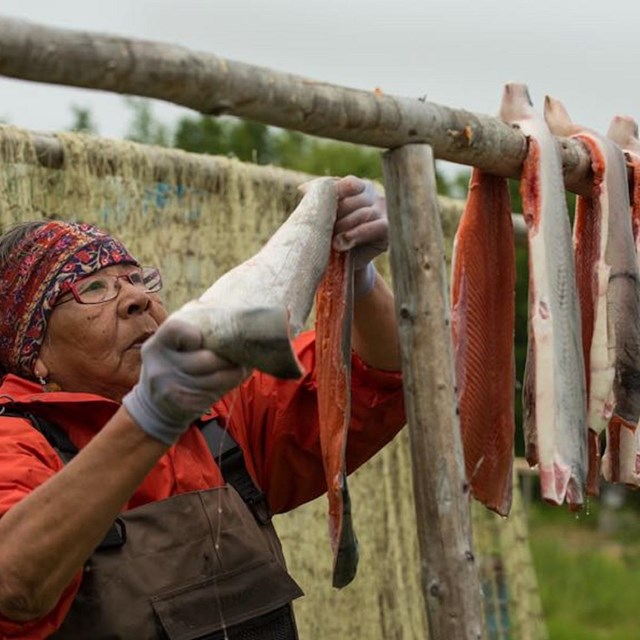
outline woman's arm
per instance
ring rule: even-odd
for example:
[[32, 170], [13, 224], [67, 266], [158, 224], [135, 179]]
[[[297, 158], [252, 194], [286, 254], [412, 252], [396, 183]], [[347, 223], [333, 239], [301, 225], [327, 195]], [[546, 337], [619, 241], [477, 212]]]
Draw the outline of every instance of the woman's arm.
[[104, 428], [69, 464], [9, 510], [0, 520], [0, 613], [11, 620], [24, 621], [42, 617], [54, 607], [62, 593], [102, 539], [125, 503], [167, 448], [165, 444], [143, 432], [122, 407]]
[[400, 371], [401, 365], [397, 326], [393, 293], [380, 275], [376, 272], [373, 289], [355, 300], [352, 334], [352, 342], [354, 351], [369, 365], [379, 369], [391, 371]]
[[0, 520], [0, 613], [11, 620], [26, 621], [41, 617], [53, 609], [64, 591], [103, 537], [123, 506], [164, 452], [199, 415], [222, 395], [241, 382], [244, 372], [202, 347], [202, 336], [199, 330], [182, 322], [168, 320], [142, 348], [142, 370], [139, 382], [123, 401], [123, 406], [82, 451], [67, 465], [7, 511]]
[[338, 205], [337, 218], [334, 232], [333, 247], [339, 251], [351, 250], [354, 267], [354, 317], [352, 341], [354, 350], [368, 365], [385, 370], [399, 370], [401, 365], [393, 294], [380, 275], [376, 273], [372, 260], [388, 248], [388, 224], [385, 199], [378, 194], [372, 183], [352, 176], [347, 176], [337, 182]]

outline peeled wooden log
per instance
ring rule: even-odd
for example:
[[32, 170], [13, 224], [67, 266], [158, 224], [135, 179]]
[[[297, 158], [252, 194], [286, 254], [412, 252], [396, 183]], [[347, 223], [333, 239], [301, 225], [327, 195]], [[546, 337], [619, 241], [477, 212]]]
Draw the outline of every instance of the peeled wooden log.
[[[229, 114], [318, 136], [384, 148], [394, 148], [408, 143], [425, 142], [432, 146], [436, 158], [477, 167], [495, 175], [518, 178], [526, 153], [526, 137], [496, 118], [440, 105], [418, 98], [406, 98], [338, 86], [221, 58], [209, 53], [192, 51], [181, 46], [43, 26], [5, 17], [0, 19], [0, 74], [21, 79], [102, 90], [165, 100], [210, 115]], [[587, 194], [590, 188], [590, 159], [581, 142], [559, 137], [567, 189]]]
[[435, 171], [432, 153], [428, 145], [409, 145], [384, 154], [384, 170], [389, 214], [390, 254], [401, 349], [405, 404], [410, 441], [417, 530], [420, 549], [422, 586], [431, 639], [480, 640], [483, 636], [481, 593], [475, 557], [472, 549], [469, 498], [469, 486], [466, 482], [459, 420], [456, 402], [443, 236], [435, 191]]

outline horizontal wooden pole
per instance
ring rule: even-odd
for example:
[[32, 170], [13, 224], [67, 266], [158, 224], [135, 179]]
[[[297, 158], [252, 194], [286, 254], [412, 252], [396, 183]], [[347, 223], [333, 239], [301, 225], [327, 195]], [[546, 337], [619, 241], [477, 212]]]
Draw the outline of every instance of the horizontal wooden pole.
[[[146, 164], [153, 166], [155, 178], [159, 181], [174, 179], [178, 174], [187, 175], [202, 171], [212, 175], [219, 170], [220, 162], [227, 162], [226, 158], [204, 154], [191, 153], [180, 150], [128, 142], [144, 159]], [[35, 150], [38, 162], [43, 166], [53, 169], [61, 169], [64, 165], [65, 154], [63, 144], [53, 134], [15, 129], [29, 135]], [[302, 183], [317, 176], [296, 171], [274, 167], [262, 167], [255, 165], [256, 178], [273, 179], [275, 170], [279, 181], [286, 183], [287, 187], [294, 190]], [[446, 197], [439, 197], [440, 212], [446, 236], [453, 236], [464, 207], [464, 200], [458, 200]], [[119, 174], [120, 156], [116, 145], [102, 145], [97, 142], [100, 138], [95, 138], [96, 143], [91, 150], [97, 161], [95, 165], [115, 176]], [[516, 244], [525, 246], [527, 241], [526, 226], [522, 214], [513, 212], [512, 216]]]
[[[432, 147], [436, 158], [476, 167], [497, 175], [518, 178], [526, 152], [526, 137], [495, 117], [450, 108], [420, 99], [400, 97], [328, 84], [303, 77], [221, 58], [210, 53], [193, 51], [180, 46], [93, 33], [52, 28], [0, 16], [0, 75], [28, 80], [108, 91], [164, 100], [210, 115], [229, 114], [259, 122], [327, 138], [390, 149], [409, 143], [424, 142]], [[558, 137], [567, 188], [577, 193], [588, 193], [590, 186], [590, 158], [581, 142]]]
[[[228, 165], [230, 161], [228, 157], [189, 152], [179, 149], [162, 147], [126, 141], [110, 140], [91, 135], [75, 134], [83, 137], [88, 153], [94, 160], [94, 170], [102, 175], [122, 175], [122, 157], [123, 144], [134, 150], [137, 156], [148, 166], [153, 167], [153, 175], [156, 181], [188, 181], [189, 176], [202, 174], [212, 176]], [[6, 127], [11, 130], [28, 135], [35, 151], [35, 158], [41, 166], [51, 169], [63, 169], [65, 165], [65, 146], [56, 135], [42, 132], [30, 131], [13, 127]], [[295, 190], [304, 182], [316, 177], [306, 173], [269, 165], [264, 166], [247, 163], [241, 163], [250, 169], [255, 180], [277, 180], [288, 188]], [[453, 201], [457, 204], [451, 215], [456, 215], [460, 201]]]

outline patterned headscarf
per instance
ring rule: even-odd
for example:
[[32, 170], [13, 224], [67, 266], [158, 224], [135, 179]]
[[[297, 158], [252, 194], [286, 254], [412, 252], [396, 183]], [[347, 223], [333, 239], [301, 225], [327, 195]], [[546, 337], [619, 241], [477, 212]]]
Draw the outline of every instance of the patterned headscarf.
[[54, 221], [48, 222], [29, 233], [14, 247], [4, 265], [0, 267], [0, 365], [4, 370], [30, 379], [34, 378], [33, 369], [46, 332], [47, 323], [58, 295], [67, 291], [74, 282], [107, 266], [124, 263], [139, 264], [119, 241], [91, 225]]

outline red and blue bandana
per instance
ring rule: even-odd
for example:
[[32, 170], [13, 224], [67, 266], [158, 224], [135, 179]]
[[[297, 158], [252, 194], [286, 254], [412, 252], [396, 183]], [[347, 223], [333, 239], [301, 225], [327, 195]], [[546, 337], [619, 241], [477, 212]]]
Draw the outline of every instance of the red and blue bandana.
[[46, 332], [47, 323], [56, 299], [76, 281], [107, 266], [123, 263], [139, 264], [120, 242], [92, 225], [54, 221], [46, 223], [27, 235], [13, 250], [0, 272], [0, 365], [4, 370], [30, 379], [34, 378], [33, 369]]

